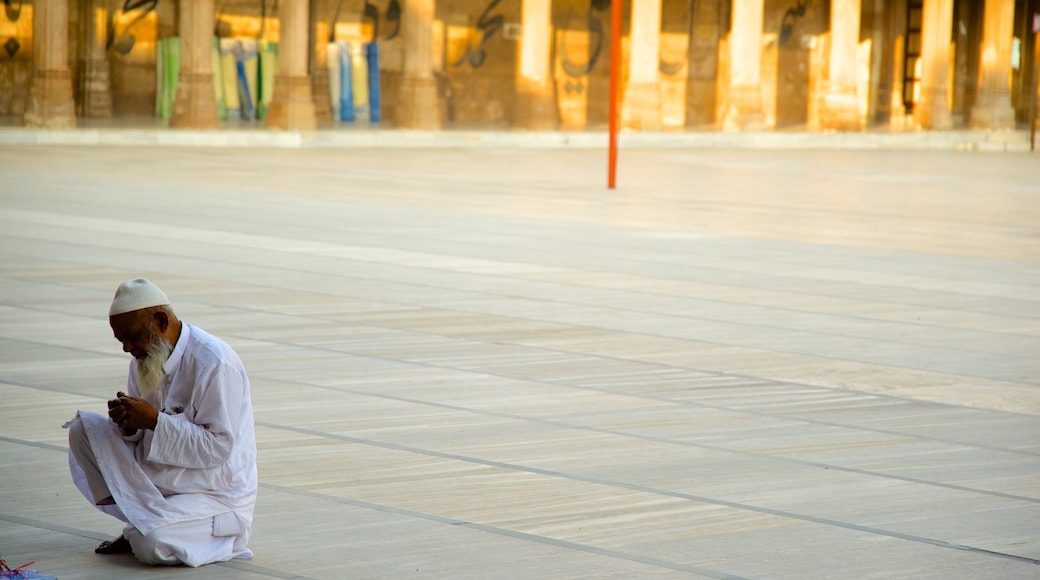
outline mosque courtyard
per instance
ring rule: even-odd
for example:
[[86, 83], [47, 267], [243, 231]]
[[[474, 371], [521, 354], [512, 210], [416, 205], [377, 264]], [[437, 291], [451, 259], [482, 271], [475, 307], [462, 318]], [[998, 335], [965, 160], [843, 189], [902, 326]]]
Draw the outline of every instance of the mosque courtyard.
[[[530, 579], [541, 578], [1011, 579], [1040, 577], [1040, 155], [1021, 152], [623, 149], [616, 190], [606, 188], [606, 152], [595, 148], [311, 148], [4, 145], [0, 158], [0, 558], [62, 578]], [[251, 545], [256, 557], [193, 569], [145, 567], [130, 556], [95, 556], [94, 546], [119, 534], [121, 524], [90, 507], [70, 482], [64, 424], [78, 409], [99, 410], [125, 384], [128, 360], [108, 328], [107, 309], [118, 282], [143, 275], [163, 287], [181, 318], [222, 338], [238, 351], [250, 374], [259, 454], [260, 487]]]

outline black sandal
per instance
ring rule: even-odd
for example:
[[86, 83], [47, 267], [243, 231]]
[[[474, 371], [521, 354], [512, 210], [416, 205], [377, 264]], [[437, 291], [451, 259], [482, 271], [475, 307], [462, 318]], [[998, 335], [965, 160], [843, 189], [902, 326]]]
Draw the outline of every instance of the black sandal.
[[109, 554], [115, 554], [130, 553], [133, 551], [129, 541], [122, 535], [115, 539], [102, 542], [95, 550], [95, 553], [108, 555]]

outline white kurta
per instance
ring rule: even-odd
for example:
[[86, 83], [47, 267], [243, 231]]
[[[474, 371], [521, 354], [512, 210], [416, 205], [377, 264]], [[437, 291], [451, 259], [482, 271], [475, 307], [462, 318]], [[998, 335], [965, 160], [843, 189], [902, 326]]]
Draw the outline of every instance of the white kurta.
[[[162, 549], [171, 554], [148, 563], [170, 563], [171, 558], [193, 566], [235, 557], [248, 558], [253, 554], [246, 548], [258, 486], [254, 426], [248, 379], [240, 359], [226, 343], [200, 329], [185, 323], [173, 352], [165, 364], [166, 375], [156, 394], [149, 401], [160, 411], [156, 427], [127, 436], [108, 417], [81, 410], [77, 415], [78, 424], [70, 433], [70, 447], [82, 450], [87, 443], [96, 465], [82, 465], [70, 449], [70, 465], [76, 486], [95, 505], [105, 499], [98, 490], [108, 490], [116, 505], [96, 505], [98, 509], [129, 523], [129, 540], [162, 538]], [[142, 397], [131, 365], [127, 394]], [[198, 529], [209, 530], [211, 541], [198, 537]], [[144, 561], [150, 560], [135, 547], [135, 554]], [[74, 444], [75, 437], [84, 439]]]

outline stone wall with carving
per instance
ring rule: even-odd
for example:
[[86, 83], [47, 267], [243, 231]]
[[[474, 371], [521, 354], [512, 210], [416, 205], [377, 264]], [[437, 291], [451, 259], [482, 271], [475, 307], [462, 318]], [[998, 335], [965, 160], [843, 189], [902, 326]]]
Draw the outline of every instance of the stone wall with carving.
[[779, 128], [792, 127], [803, 127], [807, 124], [811, 97], [810, 92], [813, 76], [820, 73], [813, 68], [820, 65], [812, 60], [812, 52], [819, 41], [819, 37], [827, 32], [829, 25], [829, 12], [825, 3], [808, 0], [767, 0], [764, 23], [763, 74], [763, 86], [768, 88], [765, 93], [767, 106], [767, 126]]
[[24, 113], [32, 71], [32, 5], [25, 2], [4, 2], [3, 9], [0, 13], [0, 116], [16, 116]]
[[514, 26], [520, 21], [520, 2], [505, 2], [501, 0], [440, 0], [437, 6], [438, 18], [444, 22], [444, 43], [443, 74], [448, 86], [446, 94], [448, 121], [463, 126], [482, 125], [492, 127], [505, 126], [510, 122], [514, 103], [518, 36], [509, 34], [506, 24]]
[[[81, 116], [106, 111], [117, 117], [155, 117], [157, 107], [157, 46], [160, 40], [177, 35], [177, 6], [189, 0], [69, 0], [69, 63]], [[433, 63], [449, 126], [491, 128], [510, 127], [518, 108], [517, 61], [523, 33], [520, 0], [437, 0], [433, 26]], [[717, 128], [728, 84], [732, 0], [663, 0], [658, 70], [661, 126], [666, 130], [709, 130]], [[761, 84], [766, 129], [820, 127], [817, 102], [828, 64], [830, 0], [764, 0]], [[552, 0], [549, 18], [552, 24], [549, 62], [557, 117], [562, 130], [603, 129], [607, 124], [610, 63], [611, 0]], [[319, 118], [329, 121], [330, 94], [327, 49], [330, 42], [345, 42], [353, 46], [378, 45], [381, 122], [392, 127], [403, 67], [405, 31], [402, 27], [402, 0], [313, 0], [311, 4], [312, 76]], [[903, 28], [898, 16], [906, 11], [905, 0], [881, 0], [863, 3], [859, 44], [857, 93], [865, 119], [876, 124], [900, 113], [900, 65]], [[0, 0], [0, 117], [16, 117], [24, 113], [32, 71], [32, 0]], [[217, 37], [280, 40], [275, 0], [218, 0], [214, 30]], [[972, 103], [977, 72], [976, 48], [983, 22], [964, 16], [968, 0], [958, 0], [954, 116], [961, 119]], [[630, 48], [627, 34], [622, 40], [623, 68]], [[629, 28], [630, 14], [625, 14], [622, 30]]]

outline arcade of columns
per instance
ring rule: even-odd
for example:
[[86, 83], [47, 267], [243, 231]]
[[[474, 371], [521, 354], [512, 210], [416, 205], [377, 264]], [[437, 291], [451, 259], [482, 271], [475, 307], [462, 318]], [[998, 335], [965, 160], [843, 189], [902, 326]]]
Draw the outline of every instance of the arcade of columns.
[[[74, 128], [76, 119], [68, 57], [68, 0], [35, 0], [33, 71], [24, 122], [29, 127]], [[764, 0], [732, 0], [732, 27], [727, 45], [730, 69], [722, 95], [719, 124], [726, 131], [756, 130], [764, 127], [761, 60]], [[435, 78], [433, 30], [435, 0], [403, 1], [404, 66], [394, 124], [404, 128], [437, 129], [443, 124], [443, 106]], [[308, 66], [310, 47], [309, 0], [281, 0], [278, 4], [281, 31], [279, 67], [267, 127], [308, 131], [316, 126], [316, 108]], [[215, 0], [192, 0], [190, 10], [180, 10], [178, 23], [183, 49], [176, 100], [170, 123], [172, 127], [211, 129], [219, 126], [212, 81], [211, 51]], [[516, 126], [534, 129], [555, 129], [558, 125], [551, 71], [551, 0], [522, 0], [522, 29], [516, 73], [517, 105]], [[863, 130], [857, 95], [856, 66], [862, 0], [831, 0], [829, 56], [821, 89], [818, 125], [820, 129]], [[659, 62], [662, 0], [632, 0], [627, 69], [628, 75], [623, 97], [622, 120], [625, 127], [646, 130], [661, 129]], [[986, 0], [978, 96], [970, 114], [974, 128], [1003, 129], [1015, 126], [1009, 86], [1015, 0]], [[953, 126], [948, 100], [954, 0], [923, 0], [921, 98], [914, 108], [914, 120], [924, 129], [948, 129]], [[100, 99], [102, 109], [111, 108], [111, 100]]]

